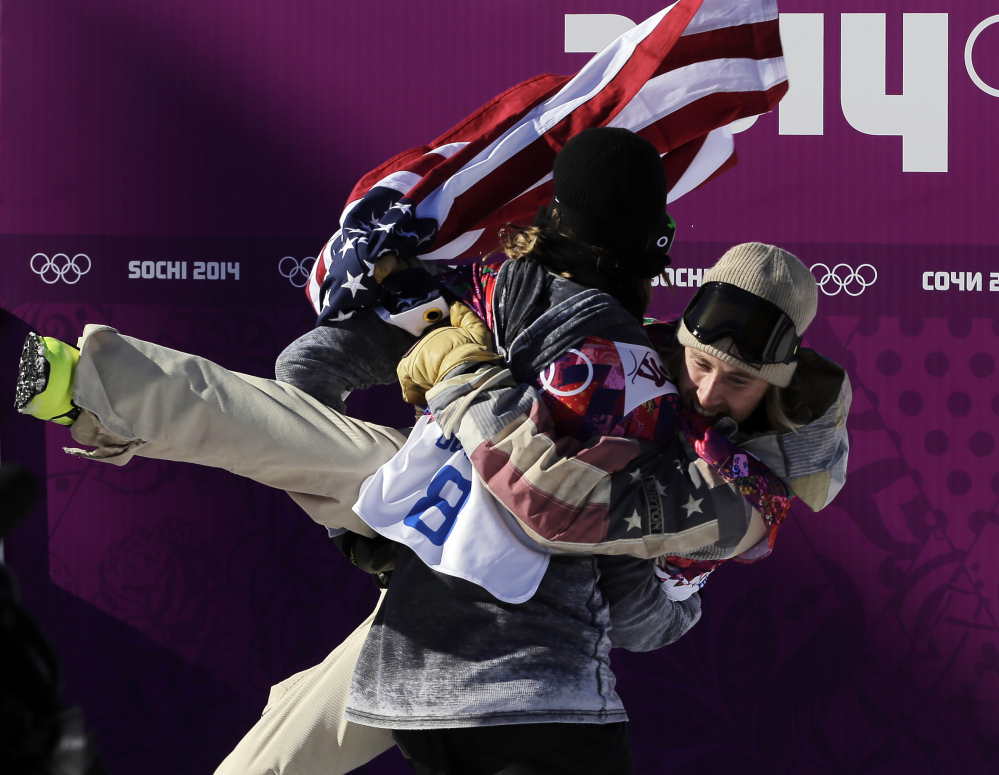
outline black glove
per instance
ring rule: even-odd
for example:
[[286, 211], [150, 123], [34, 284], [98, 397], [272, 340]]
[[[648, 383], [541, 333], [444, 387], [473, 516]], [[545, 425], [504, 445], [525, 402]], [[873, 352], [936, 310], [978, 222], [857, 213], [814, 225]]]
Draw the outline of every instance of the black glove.
[[385, 574], [393, 570], [400, 545], [380, 535], [373, 538], [369, 538], [349, 531], [334, 537], [334, 541], [343, 554], [358, 568], [370, 574]]

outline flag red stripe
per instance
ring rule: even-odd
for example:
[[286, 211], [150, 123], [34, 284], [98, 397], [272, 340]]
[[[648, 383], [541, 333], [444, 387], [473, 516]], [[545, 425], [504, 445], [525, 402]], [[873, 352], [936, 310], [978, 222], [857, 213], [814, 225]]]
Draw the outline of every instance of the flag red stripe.
[[719, 59], [719, 52], [723, 52], [726, 59], [740, 58], [758, 60], [780, 57], [782, 53], [778, 20], [766, 21], [729, 27], [683, 36], [662, 61], [656, 72], [657, 76], [691, 65]]
[[[680, 180], [698, 154], [705, 142], [707, 135], [703, 135], [678, 147], [663, 157], [664, 165], [666, 171], [668, 184], [671, 188], [676, 182]], [[638, 133], [647, 138], [644, 130]]]

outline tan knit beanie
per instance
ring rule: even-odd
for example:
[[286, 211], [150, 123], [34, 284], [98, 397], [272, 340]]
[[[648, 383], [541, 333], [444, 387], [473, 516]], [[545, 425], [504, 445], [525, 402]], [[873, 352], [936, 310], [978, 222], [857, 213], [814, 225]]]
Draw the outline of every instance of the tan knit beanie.
[[[731, 284], [773, 303], [790, 317], [798, 334], [802, 335], [815, 316], [817, 309], [817, 283], [808, 268], [794, 255], [774, 246], [757, 243], [747, 243], [733, 247], [703, 276], [702, 283], [719, 282]], [[724, 338], [710, 345], [702, 343], [693, 336], [681, 320], [678, 331], [678, 340], [683, 346], [698, 349], [731, 364], [748, 373], [780, 387], [785, 387], [789, 384], [797, 364], [765, 364], [759, 367], [753, 366], [724, 351], [732, 345], [731, 338]]]

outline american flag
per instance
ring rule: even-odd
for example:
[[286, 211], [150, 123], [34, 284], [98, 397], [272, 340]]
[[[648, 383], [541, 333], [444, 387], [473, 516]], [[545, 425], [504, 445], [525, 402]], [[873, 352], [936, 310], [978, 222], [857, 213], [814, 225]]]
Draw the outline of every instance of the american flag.
[[672, 202], [736, 164], [731, 122], [770, 111], [787, 91], [787, 75], [780, 41], [776, 0], [680, 0], [619, 37], [574, 76], [539, 75], [500, 94], [429, 145], [407, 150], [365, 175], [352, 190], [337, 231], [323, 248], [305, 290], [322, 321], [343, 319], [359, 308], [386, 304], [388, 291], [374, 281], [374, 262], [384, 252], [455, 264], [496, 251], [498, 230], [508, 222], [529, 224], [552, 196], [551, 173], [555, 156], [569, 138], [588, 127], [611, 126], [631, 129], [652, 142], [663, 156]]

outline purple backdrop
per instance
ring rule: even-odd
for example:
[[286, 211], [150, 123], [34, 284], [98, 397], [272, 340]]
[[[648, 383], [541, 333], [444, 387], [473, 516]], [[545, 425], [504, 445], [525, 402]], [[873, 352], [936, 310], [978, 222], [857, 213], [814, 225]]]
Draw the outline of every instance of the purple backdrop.
[[[209, 773], [260, 713], [269, 685], [320, 660], [371, 609], [376, 594], [285, 495], [220, 472], [138, 459], [123, 469], [77, 461], [60, 452], [69, 435], [12, 412], [17, 357], [29, 329], [74, 341], [85, 322], [108, 323], [129, 334], [200, 354], [234, 369], [270, 377], [276, 352], [312, 324], [301, 271], [331, 233], [348, 190], [362, 173], [402, 149], [428, 141], [505, 87], [542, 71], [575, 72], [588, 58], [564, 22], [566, 14], [620, 14], [638, 22], [662, 7], [652, 0], [333, 2], [326, 0], [4, 0], [0, 9], [0, 234], [4, 270], [0, 296], [0, 442], [4, 461], [26, 464], [44, 484], [44, 501], [4, 546], [27, 603], [63, 656], [67, 694], [82, 707], [114, 774]], [[677, 314], [706, 268], [732, 243], [771, 241], [799, 254], [821, 281], [820, 312], [805, 341], [847, 367], [854, 385], [850, 481], [832, 506], [817, 515], [797, 507], [772, 559], [717, 572], [706, 594], [704, 621], [679, 644], [654, 654], [615, 656], [641, 773], [732, 767], [747, 773], [986, 773], [999, 769], [999, 564], [999, 390], [997, 383], [999, 272], [999, 22], [992, 3], [918, 0], [782, 0], [792, 86], [785, 104], [736, 137], [741, 165], [671, 207], [679, 226], [674, 294], [659, 288], [654, 311]], [[408, 412], [386, 388], [352, 397], [352, 409], [387, 423], [404, 422]], [[394, 751], [362, 770], [373, 774], [408, 771]], [[869, 36], [888, 43], [883, 65], [874, 57]], [[884, 74], [889, 99], [864, 91]]]

